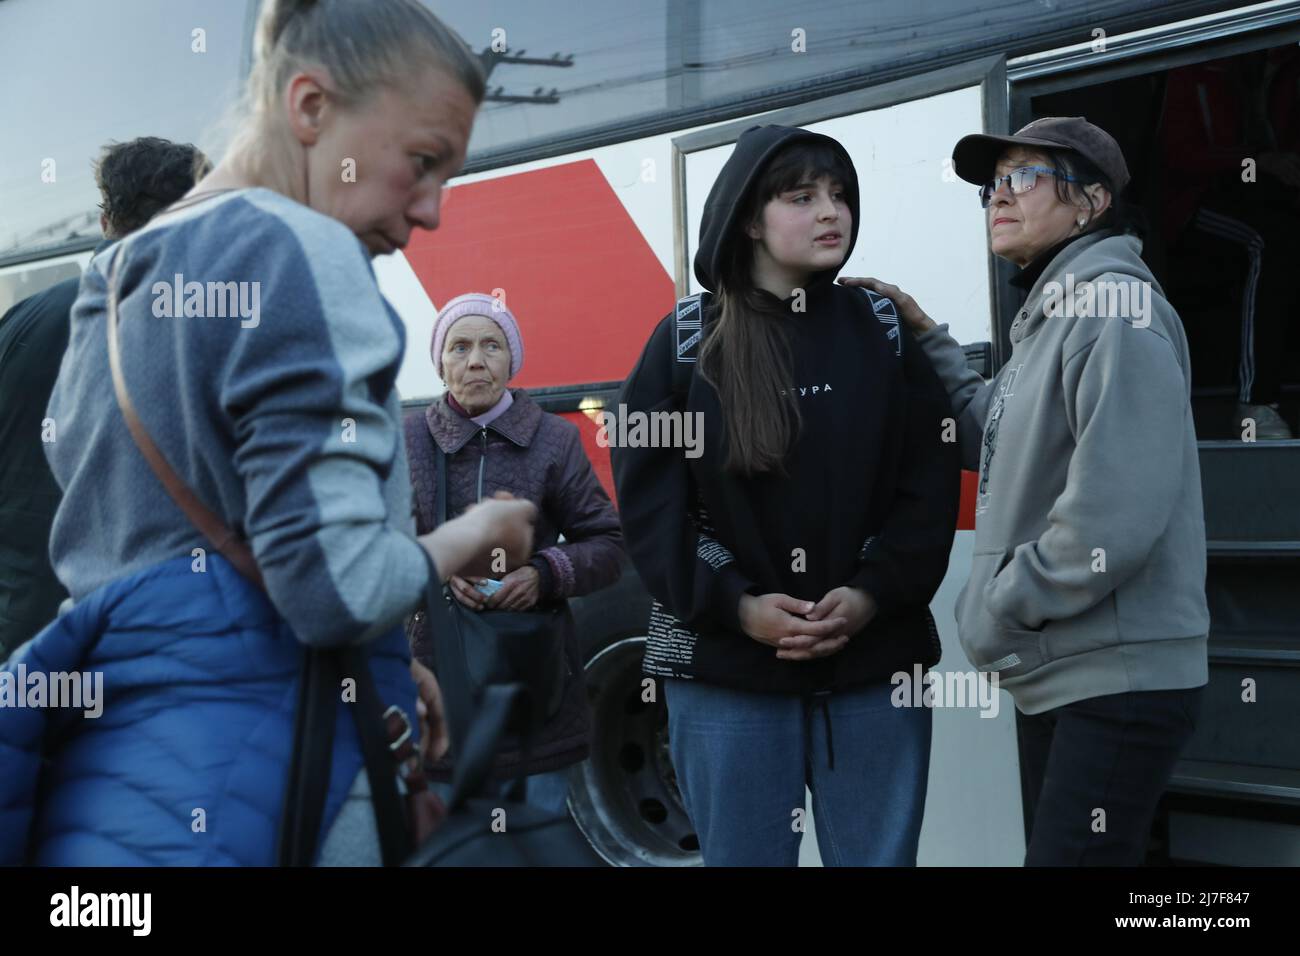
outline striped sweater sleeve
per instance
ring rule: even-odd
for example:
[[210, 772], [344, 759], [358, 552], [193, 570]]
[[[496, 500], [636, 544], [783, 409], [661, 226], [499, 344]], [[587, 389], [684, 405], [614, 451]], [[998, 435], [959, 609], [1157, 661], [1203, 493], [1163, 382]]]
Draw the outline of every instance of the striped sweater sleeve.
[[394, 381], [404, 347], [404, 329], [382, 297], [363, 247], [340, 225], [277, 203], [283, 233], [237, 247], [257, 256], [257, 262], [214, 264], [217, 274], [259, 274], [261, 321], [233, 336], [218, 400], [232, 423], [236, 448], [234, 462], [246, 495], [245, 529], [274, 604], [303, 643], [325, 645], [369, 639], [400, 623], [421, 599], [429, 572], [409, 521], [410, 485], [401, 450], [402, 434]]

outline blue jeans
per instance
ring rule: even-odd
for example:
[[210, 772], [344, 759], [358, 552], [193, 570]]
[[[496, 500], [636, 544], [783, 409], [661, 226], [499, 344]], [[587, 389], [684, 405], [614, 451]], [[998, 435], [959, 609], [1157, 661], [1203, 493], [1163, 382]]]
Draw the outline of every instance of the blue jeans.
[[671, 756], [685, 807], [698, 836], [706, 866], [797, 866], [806, 788], [812, 792], [814, 822], [823, 863], [830, 866], [914, 866], [927, 787], [932, 711], [926, 707], [893, 707], [890, 684], [876, 684], [827, 695], [793, 696], [740, 691], [689, 680], [665, 680]]

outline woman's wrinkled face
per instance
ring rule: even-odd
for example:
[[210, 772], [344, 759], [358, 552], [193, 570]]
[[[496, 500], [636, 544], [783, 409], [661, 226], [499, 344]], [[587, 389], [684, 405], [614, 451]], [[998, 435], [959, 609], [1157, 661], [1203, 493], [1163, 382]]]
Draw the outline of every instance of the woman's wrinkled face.
[[[1022, 267], [1035, 259], [1038, 255], [1069, 236], [1080, 231], [1077, 219], [1088, 216], [1086, 199], [1081, 206], [1059, 200], [1055, 177], [1039, 173], [1032, 189], [1019, 194], [1013, 194], [1008, 183], [1002, 182], [986, 210], [991, 252]], [[1020, 167], [1031, 166], [1053, 168], [1052, 163], [1041, 153], [1021, 147], [1014, 147], [1003, 153], [996, 165], [994, 176], [1003, 176]], [[1104, 206], [1099, 206], [1096, 215], [1104, 211]]]
[[840, 267], [845, 257], [852, 229], [852, 214], [843, 185], [826, 176], [777, 194], [764, 205], [758, 221], [749, 227], [748, 234], [754, 241], [754, 270], [757, 285], [768, 287], [761, 277], [768, 274], [778, 274], [794, 286], [800, 285], [812, 273]]
[[297, 77], [289, 86], [291, 122], [298, 138], [307, 148], [308, 199], [312, 208], [345, 224], [375, 257], [404, 248], [415, 229], [433, 230], [438, 227], [443, 186], [463, 165], [477, 106], [467, 90], [440, 70], [428, 69], [421, 79], [399, 89], [383, 89], [353, 107], [342, 107], [317, 84], [315, 100], [310, 87], [299, 87]]
[[490, 317], [479, 315], [466, 315], [454, 322], [446, 334], [442, 351], [443, 379], [456, 400], [472, 417], [487, 412], [500, 400], [509, 377], [511, 355], [504, 332]]

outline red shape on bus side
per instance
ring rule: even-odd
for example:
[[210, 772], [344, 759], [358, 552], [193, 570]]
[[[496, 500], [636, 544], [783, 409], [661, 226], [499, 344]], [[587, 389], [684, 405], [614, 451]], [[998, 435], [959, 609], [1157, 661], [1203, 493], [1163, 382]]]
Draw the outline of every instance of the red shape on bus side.
[[978, 481], [978, 472], [963, 469], [961, 477], [961, 494], [957, 530], [973, 530], [975, 525], [975, 503]]
[[435, 306], [465, 292], [504, 290], [505, 302], [519, 321], [525, 344], [525, 364], [513, 386], [530, 387], [620, 381], [630, 372], [653, 328], [674, 306], [674, 284], [594, 161], [588, 159], [456, 186], [450, 189], [438, 231], [414, 233], [405, 255]]

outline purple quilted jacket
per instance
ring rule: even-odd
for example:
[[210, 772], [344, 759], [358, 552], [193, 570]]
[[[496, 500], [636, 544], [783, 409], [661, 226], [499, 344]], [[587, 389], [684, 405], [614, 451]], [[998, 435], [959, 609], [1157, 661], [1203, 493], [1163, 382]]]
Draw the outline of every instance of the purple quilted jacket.
[[[448, 460], [448, 517], [454, 517], [479, 500], [501, 490], [532, 501], [538, 506], [532, 565], [538, 568], [542, 601], [576, 597], [610, 585], [619, 578], [624, 558], [620, 522], [609, 498], [593, 472], [575, 425], [543, 410], [522, 389], [512, 390], [513, 405], [483, 429], [451, 408], [445, 395], [421, 413], [408, 414], [405, 423], [406, 443], [416, 501], [417, 530], [421, 535], [434, 529], [439, 509], [436, 499], [437, 479], [433, 441], [442, 449]], [[526, 766], [511, 741], [494, 766], [497, 777], [546, 772], [586, 759], [590, 719], [576, 634], [571, 636], [568, 658], [577, 677], [571, 680], [561, 709], [538, 735]], [[418, 614], [407, 625], [414, 655], [428, 661], [430, 651], [423, 612]], [[448, 779], [451, 768], [445, 761], [431, 769], [435, 779]]]

